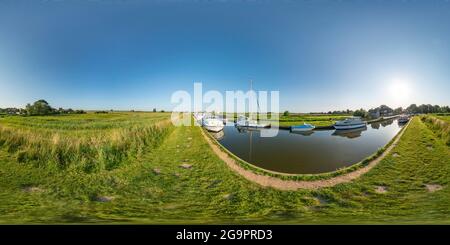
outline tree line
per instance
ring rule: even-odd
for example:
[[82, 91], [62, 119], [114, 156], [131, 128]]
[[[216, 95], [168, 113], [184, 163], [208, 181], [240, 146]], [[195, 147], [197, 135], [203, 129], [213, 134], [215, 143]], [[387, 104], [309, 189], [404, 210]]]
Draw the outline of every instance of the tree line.
[[354, 111], [351, 113], [355, 116], [366, 117], [377, 117], [373, 115], [382, 116], [386, 116], [402, 114], [417, 114], [440, 113], [450, 113], [450, 106], [443, 106], [427, 104], [423, 104], [418, 106], [416, 104], [412, 104], [406, 108], [400, 107], [393, 109], [385, 105], [382, 105], [378, 107], [371, 109], [367, 111], [362, 108]]
[[37, 101], [32, 104], [27, 104], [25, 108], [9, 108], [1, 109], [0, 107], [0, 113], [4, 114], [25, 115], [33, 116], [36, 115], [47, 115], [68, 114], [82, 114], [87, 113], [83, 110], [74, 110], [70, 108], [68, 109], [58, 108], [58, 109], [51, 107], [47, 101], [42, 99]]

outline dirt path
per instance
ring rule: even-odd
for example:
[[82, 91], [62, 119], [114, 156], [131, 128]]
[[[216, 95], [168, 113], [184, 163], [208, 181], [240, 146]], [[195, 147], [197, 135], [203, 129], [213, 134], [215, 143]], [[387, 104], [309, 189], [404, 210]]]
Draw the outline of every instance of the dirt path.
[[304, 181], [284, 180], [270, 176], [257, 174], [249, 170], [242, 168], [237, 162], [210, 139], [202, 129], [201, 131], [204, 137], [214, 152], [233, 170], [245, 178], [262, 186], [266, 187], [270, 187], [281, 190], [313, 189], [315, 189], [334, 186], [341, 183], [347, 183], [357, 178], [371, 170], [375, 166], [385, 157], [389, 154], [391, 150], [395, 147], [409, 124], [409, 121], [404, 130], [403, 130], [397, 135], [394, 141], [380, 156], [373, 160], [367, 165], [354, 171], [338, 176], [329, 179], [309, 181]]

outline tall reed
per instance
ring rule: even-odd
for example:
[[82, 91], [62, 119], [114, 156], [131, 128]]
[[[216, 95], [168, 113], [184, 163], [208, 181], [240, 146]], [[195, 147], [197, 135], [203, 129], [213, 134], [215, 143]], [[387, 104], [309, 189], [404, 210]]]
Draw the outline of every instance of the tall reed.
[[7, 125], [0, 125], [0, 146], [4, 147], [7, 151], [15, 156], [20, 163], [30, 163], [38, 167], [42, 167], [55, 169], [62, 169], [73, 168], [87, 172], [95, 172], [114, 169], [125, 163], [130, 159], [134, 159], [139, 157], [146, 151], [150, 150], [160, 144], [171, 130], [171, 126], [167, 123], [160, 123], [158, 124], [131, 124], [126, 127], [122, 124], [121, 127], [106, 130], [98, 129], [94, 129], [81, 134], [74, 130], [65, 131], [55, 130], [37, 130], [32, 127], [14, 127]]
[[441, 119], [439, 119], [433, 116], [421, 116], [421, 120], [439, 137], [445, 142], [447, 146], [450, 146], [450, 123]]

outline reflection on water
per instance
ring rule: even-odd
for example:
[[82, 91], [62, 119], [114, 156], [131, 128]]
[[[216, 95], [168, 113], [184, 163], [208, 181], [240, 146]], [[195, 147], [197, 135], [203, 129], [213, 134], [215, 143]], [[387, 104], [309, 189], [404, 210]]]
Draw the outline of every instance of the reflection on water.
[[397, 133], [403, 125], [396, 124], [396, 120], [388, 120], [381, 122], [373, 123], [369, 126], [363, 128], [347, 130], [318, 130], [306, 132], [291, 132], [287, 130], [280, 130], [277, 136], [268, 138], [260, 137], [261, 130], [275, 130], [273, 129], [259, 129], [239, 128], [232, 126], [226, 126], [218, 139], [221, 144], [236, 155], [245, 160], [257, 166], [270, 170], [288, 173], [320, 173], [333, 171], [337, 169], [351, 165], [360, 161], [375, 152], [389, 142]]
[[338, 136], [350, 138], [356, 138], [361, 136], [362, 132], [367, 130], [367, 126], [359, 128], [344, 130], [335, 130], [332, 135], [334, 136]]
[[375, 122], [371, 124], [370, 125], [372, 129], [379, 129], [381, 125], [379, 122]]
[[211, 135], [217, 140], [221, 140], [224, 136], [224, 131], [222, 130], [223, 131], [215, 132], [210, 132]]
[[384, 127], [385, 127], [392, 124], [394, 121], [395, 120], [391, 119], [389, 120], [381, 121], [380, 124]]
[[390, 119], [383, 121], [379, 122], [375, 122], [370, 124], [371, 128], [375, 129], [379, 129], [381, 127], [385, 127], [392, 124], [394, 121], [394, 119]]
[[312, 130], [309, 130], [311, 131], [292, 131], [289, 133], [296, 134], [305, 136], [309, 136], [311, 135], [316, 131]]

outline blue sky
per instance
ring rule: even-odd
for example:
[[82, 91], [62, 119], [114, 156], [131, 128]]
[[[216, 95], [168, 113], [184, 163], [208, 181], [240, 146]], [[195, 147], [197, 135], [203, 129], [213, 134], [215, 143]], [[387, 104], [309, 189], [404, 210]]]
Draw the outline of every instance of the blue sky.
[[450, 104], [450, 1], [255, 1], [250, 2], [230, 1], [214, 1], [202, 3], [191, 1], [45, 1], [0, 1], [0, 107], [15, 106], [22, 107], [27, 103], [42, 98], [47, 100], [55, 107], [68, 107], [84, 109], [131, 109], [150, 110], [154, 108], [171, 110], [170, 97], [175, 90], [193, 90], [193, 82], [202, 82], [205, 90], [247, 90], [251, 78], [257, 90], [279, 90], [281, 110], [303, 112], [376, 107], [382, 103], [394, 106], [406, 106], [412, 103]]

